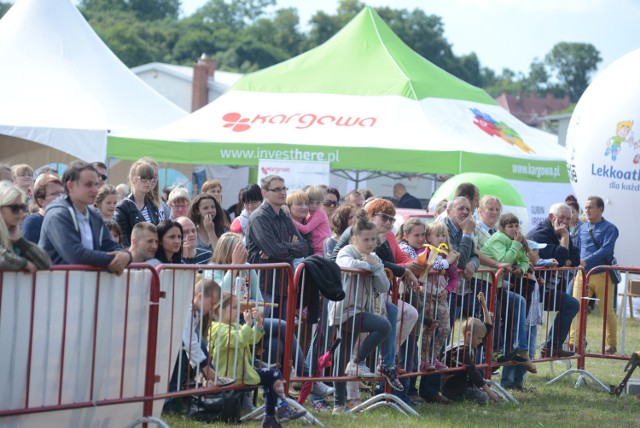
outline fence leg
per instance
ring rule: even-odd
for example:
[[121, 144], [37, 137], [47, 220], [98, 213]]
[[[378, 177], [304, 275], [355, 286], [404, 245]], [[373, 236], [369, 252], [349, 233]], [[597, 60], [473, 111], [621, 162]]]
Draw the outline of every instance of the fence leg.
[[486, 379], [485, 380], [486, 383], [492, 385], [492, 388], [503, 400], [511, 402], [515, 404], [520, 404], [513, 396], [500, 385], [492, 380]]
[[579, 376], [574, 387], [577, 388], [582, 384], [586, 384], [586, 378], [590, 379], [598, 386], [608, 393], [611, 389], [606, 386], [592, 374], [585, 370], [576, 368], [567, 370], [556, 377], [546, 384], [550, 385], [563, 378], [571, 374], [577, 373]]
[[165, 422], [158, 418], [152, 417], [144, 417], [138, 419], [128, 426], [127, 428], [132, 428], [140, 424], [149, 423], [153, 423], [160, 427], [165, 428], [171, 428]]
[[[299, 410], [304, 410], [308, 413], [300, 419], [304, 420], [307, 423], [317, 425], [324, 428], [324, 424], [320, 421], [295, 400], [287, 397], [287, 402], [290, 406]], [[264, 406], [260, 406], [253, 411], [244, 416], [240, 420], [241, 422], [245, 422], [252, 419], [257, 420], [263, 418]]]
[[405, 415], [420, 416], [417, 412], [405, 403], [398, 397], [392, 394], [384, 393], [373, 396], [352, 409], [351, 412], [354, 413], [368, 410], [384, 406], [387, 406]]

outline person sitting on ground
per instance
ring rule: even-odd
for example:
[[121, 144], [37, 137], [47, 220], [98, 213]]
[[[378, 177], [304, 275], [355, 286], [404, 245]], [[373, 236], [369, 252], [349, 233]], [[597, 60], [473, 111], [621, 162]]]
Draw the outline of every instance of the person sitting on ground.
[[27, 209], [26, 196], [20, 188], [11, 182], [7, 181], [0, 181], [0, 271], [16, 271], [23, 270], [29, 272], [34, 272], [39, 269], [48, 269], [52, 263], [46, 252], [24, 238], [20, 228], [20, 224], [24, 218]]
[[244, 235], [248, 224], [251, 213], [257, 209], [263, 201], [263, 198], [260, 186], [256, 184], [251, 184], [241, 190], [240, 195], [243, 208], [240, 214], [235, 217], [230, 227], [230, 232], [237, 233]]
[[131, 255], [113, 240], [101, 217], [88, 207], [94, 203], [98, 190], [98, 175], [94, 167], [84, 161], [73, 161], [66, 169], [61, 180], [65, 189], [66, 195], [55, 200], [47, 207], [38, 245], [46, 251], [54, 264], [84, 264], [105, 267], [112, 273], [121, 274], [132, 259]]
[[492, 328], [491, 315], [487, 307], [484, 295], [481, 291], [477, 297], [482, 307], [484, 318], [484, 322], [477, 318], [471, 316], [465, 320], [462, 326], [464, 341], [451, 346], [446, 352], [446, 360], [453, 367], [466, 367], [466, 371], [458, 371], [444, 376], [443, 393], [449, 400], [460, 401], [465, 400], [483, 404], [491, 401], [495, 402], [499, 401], [499, 397], [484, 380], [481, 373], [475, 366], [476, 359], [475, 355], [477, 348], [481, 346], [487, 334]]
[[33, 189], [33, 197], [31, 204], [36, 210], [32, 210], [32, 214], [28, 215], [25, 219], [22, 225], [22, 230], [25, 238], [34, 244], [38, 244], [40, 238], [41, 230], [45, 212], [48, 205], [60, 196], [64, 194], [62, 183], [58, 178], [52, 175], [46, 174], [38, 176]]
[[221, 235], [229, 230], [229, 225], [226, 216], [217, 199], [211, 194], [203, 192], [196, 196], [192, 202], [189, 213], [189, 217], [196, 226], [197, 232], [197, 247], [213, 252], [218, 240]]
[[132, 254], [133, 262], [136, 263], [144, 263], [154, 258], [159, 244], [158, 240], [157, 227], [150, 223], [146, 222], [136, 223], [132, 231], [131, 240], [131, 245], [128, 251]]
[[[220, 284], [224, 292], [232, 292], [241, 297], [243, 302], [248, 301], [260, 303], [264, 303], [257, 273], [247, 262], [248, 253], [240, 234], [227, 232], [220, 237], [211, 261], [212, 265], [247, 265], [247, 270], [227, 270], [217, 269], [213, 271], [213, 279]], [[267, 363], [278, 363], [281, 367], [284, 363], [284, 352], [286, 332], [286, 322], [275, 318], [265, 318], [263, 322], [266, 331], [264, 340], [265, 348], [262, 356], [257, 354], [257, 358]], [[292, 348], [295, 353], [293, 359], [294, 370], [306, 378], [309, 374], [309, 369], [307, 365], [297, 339], [294, 334]], [[333, 389], [320, 382], [316, 382], [313, 388], [313, 393], [322, 397], [333, 393]], [[206, 276], [212, 271], [205, 271]]]
[[[231, 293], [224, 293], [222, 301], [218, 304], [213, 306], [212, 314], [214, 321], [211, 326], [209, 337], [209, 345], [212, 349], [211, 358], [217, 365], [217, 372], [221, 375], [231, 377], [237, 382], [247, 385], [262, 385], [265, 398], [265, 412], [261, 427], [276, 428], [282, 427], [280, 422], [301, 418], [307, 412], [302, 410], [298, 411], [291, 409], [286, 400], [281, 372], [274, 368], [254, 368], [251, 359], [253, 352], [252, 347], [256, 345], [265, 334], [265, 330], [263, 326], [263, 312], [256, 308], [246, 309], [242, 312], [245, 324], [239, 325], [240, 303], [235, 295]], [[282, 401], [278, 407], [278, 397]]]
[[[190, 389], [200, 386], [205, 387], [230, 385], [236, 380], [218, 375], [214, 369], [213, 362], [209, 355], [207, 340], [214, 305], [220, 302], [221, 292], [219, 285], [210, 279], [198, 278], [193, 288], [193, 296], [182, 335], [182, 348], [175, 364], [169, 384], [168, 392], [173, 392], [185, 389]], [[169, 398], [164, 405], [163, 411], [177, 411], [177, 401]]]
[[180, 217], [184, 217], [188, 216], [191, 200], [189, 192], [186, 188], [182, 187], [175, 187], [169, 194], [168, 198], [167, 203], [171, 210], [171, 218], [175, 220]]
[[308, 198], [308, 214], [304, 222], [300, 222], [292, 217], [295, 226], [302, 235], [309, 235], [314, 254], [319, 256], [323, 256], [323, 246], [325, 239], [329, 238], [331, 234], [329, 225], [329, 221], [324, 210], [320, 209], [324, 196], [324, 192], [317, 186], [310, 186], [305, 192]]
[[175, 220], [182, 226], [183, 234], [183, 240], [182, 261], [186, 264], [206, 264], [210, 262], [213, 254], [211, 251], [198, 247], [197, 246], [197, 233], [195, 224], [187, 217], [179, 217]]
[[118, 203], [118, 192], [114, 186], [106, 184], [100, 188], [96, 197], [96, 201], [94, 205], [99, 215], [105, 220], [113, 220], [116, 207]]

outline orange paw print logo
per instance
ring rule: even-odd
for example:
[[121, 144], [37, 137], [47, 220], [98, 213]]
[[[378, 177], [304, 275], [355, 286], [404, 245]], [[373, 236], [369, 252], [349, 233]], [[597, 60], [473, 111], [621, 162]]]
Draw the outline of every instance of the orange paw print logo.
[[245, 131], [251, 128], [251, 125], [247, 124], [250, 120], [249, 118], [243, 118], [240, 113], [232, 112], [233, 113], [228, 113], [223, 116], [223, 121], [228, 122], [222, 126], [226, 128], [231, 128], [235, 132], [240, 132]]

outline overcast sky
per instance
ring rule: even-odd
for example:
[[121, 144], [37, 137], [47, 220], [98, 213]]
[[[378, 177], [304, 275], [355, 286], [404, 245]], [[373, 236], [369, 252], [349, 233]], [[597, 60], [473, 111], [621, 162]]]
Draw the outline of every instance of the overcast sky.
[[[527, 72], [534, 57], [543, 58], [558, 41], [592, 43], [600, 52], [603, 59], [600, 70], [619, 57], [640, 47], [640, 0], [365, 0], [365, 4], [372, 6], [389, 6], [396, 9], [405, 8], [410, 10], [421, 8], [428, 14], [434, 14], [442, 17], [445, 28], [445, 36], [453, 48], [455, 54], [460, 55], [475, 52], [482, 65], [500, 71], [506, 67], [516, 71]], [[297, 7], [304, 27], [315, 11], [321, 9], [330, 14], [335, 13], [338, 0], [277, 0], [277, 7]], [[207, 0], [182, 0], [184, 15], [190, 15]]]

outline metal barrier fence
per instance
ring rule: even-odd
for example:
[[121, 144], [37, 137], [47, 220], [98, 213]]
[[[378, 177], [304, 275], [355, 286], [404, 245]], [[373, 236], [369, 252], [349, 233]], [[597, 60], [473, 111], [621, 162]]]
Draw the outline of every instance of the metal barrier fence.
[[[197, 273], [216, 278], [224, 291], [233, 293], [240, 301], [255, 300], [256, 288], [271, 324], [264, 323], [268, 338], [251, 347], [250, 360], [260, 366], [281, 368], [286, 387], [297, 382], [349, 382], [348, 389], [362, 380], [357, 371], [348, 376], [343, 372], [353, 352], [363, 346], [365, 338], [354, 334], [363, 330], [362, 317], [336, 318], [339, 311], [316, 290], [308, 289], [304, 262], [293, 273], [289, 265], [161, 265], [157, 272], [148, 265], [133, 265], [119, 277], [85, 266], [60, 266], [33, 274], [0, 272], [0, 347], [8, 351], [0, 355], [0, 384], [5, 385], [0, 402], [0, 415], [6, 423], [19, 425], [55, 422], [63, 426], [93, 423], [124, 426], [141, 417], [148, 422], [161, 413], [165, 399], [244, 388], [243, 375], [215, 358], [222, 343], [214, 336], [207, 337], [207, 366], [227, 367], [216, 374], [241, 380], [224, 388], [210, 383], [197, 384], [197, 373], [185, 359], [193, 353], [191, 336], [185, 341]], [[469, 282], [460, 277], [460, 285], [448, 300], [449, 317], [448, 350], [464, 340], [461, 320], [468, 315], [479, 316], [478, 292], [484, 293], [495, 324], [482, 347], [477, 353], [476, 366], [485, 369], [485, 378], [491, 382], [491, 368], [514, 363], [492, 361], [500, 351], [506, 355], [526, 340], [533, 362], [554, 361], [564, 358], [554, 351], [567, 348], [557, 333], [567, 325], [553, 314], [571, 300], [562, 292], [573, 274], [575, 293], [584, 304], [591, 291], [586, 287], [600, 271], [620, 270], [629, 274], [640, 274], [639, 268], [601, 266], [585, 275], [583, 268], [536, 269], [534, 278], [513, 278], [501, 271], [480, 270]], [[361, 306], [364, 312], [388, 313], [395, 323], [396, 341], [376, 343], [365, 364], [374, 372], [390, 348], [396, 356], [406, 391], [414, 378], [465, 370], [453, 367], [452, 354], [441, 362], [449, 368], [436, 370], [422, 361], [434, 362], [442, 339], [428, 321], [442, 321], [445, 316], [437, 307], [445, 302], [426, 290], [404, 290], [402, 282], [392, 279], [389, 291], [378, 296], [347, 292], [344, 306]], [[574, 372], [580, 375], [578, 382], [590, 378], [608, 392], [608, 388], [585, 370], [585, 357], [628, 361], [628, 357], [604, 353], [612, 286], [609, 274], [605, 274], [600, 298], [604, 315], [599, 351], [587, 351], [584, 341], [588, 319], [585, 304], [580, 305], [574, 338], [578, 368], [566, 371], [549, 383]], [[543, 332], [535, 338], [529, 322], [522, 338], [522, 301], [507, 294], [507, 288], [527, 302], [540, 302]], [[387, 392], [357, 406], [354, 411], [386, 405], [408, 414], [417, 414], [385, 386]], [[371, 273], [343, 268], [344, 289], [356, 289], [371, 280]], [[338, 337], [344, 341], [336, 352], [331, 371], [318, 363]], [[185, 361], [187, 369], [174, 390], [168, 391], [171, 378]], [[549, 353], [538, 358], [537, 351], [544, 344]], [[439, 281], [439, 272], [429, 273], [432, 283]], [[505, 399], [513, 399], [504, 389], [496, 389]], [[539, 286], [539, 299], [534, 298], [535, 277]], [[370, 380], [378, 382], [384, 379], [378, 372]], [[347, 389], [345, 399], [356, 391]], [[252, 412], [249, 417], [259, 416], [260, 412]]]
[[[610, 386], [608, 386], [586, 370], [586, 358], [594, 358], [615, 361], [629, 361], [630, 357], [624, 355], [626, 346], [627, 333], [626, 328], [626, 318], [622, 305], [619, 318], [617, 317], [614, 303], [618, 296], [622, 297], [621, 305], [625, 304], [625, 300], [634, 294], [631, 289], [633, 282], [632, 275], [640, 275], [640, 268], [620, 266], [596, 266], [589, 271], [584, 282], [580, 286], [578, 290], [574, 289], [574, 295], [578, 293], [582, 296], [581, 310], [578, 339], [583, 352], [579, 364], [581, 374], [576, 383], [576, 387], [584, 382], [587, 377], [606, 392], [610, 392]], [[597, 300], [602, 313], [601, 333], [597, 344], [588, 344], [586, 340], [589, 320], [587, 305], [590, 300]], [[619, 272], [622, 279], [620, 283], [623, 288], [622, 292], [618, 293], [618, 285], [612, 280], [612, 272]], [[618, 322], [622, 322], [622, 331], [618, 334]], [[620, 344], [617, 339], [621, 339]]]
[[149, 265], [133, 265], [120, 277], [86, 266], [65, 266], [35, 273], [0, 272], [0, 359], [0, 382], [3, 386], [0, 401], [0, 416], [3, 424], [36, 426], [43, 425], [75, 426], [92, 424], [124, 426], [142, 416], [152, 416], [153, 393], [151, 389], [156, 355], [154, 351], [157, 330], [159, 289], [157, 274]]

